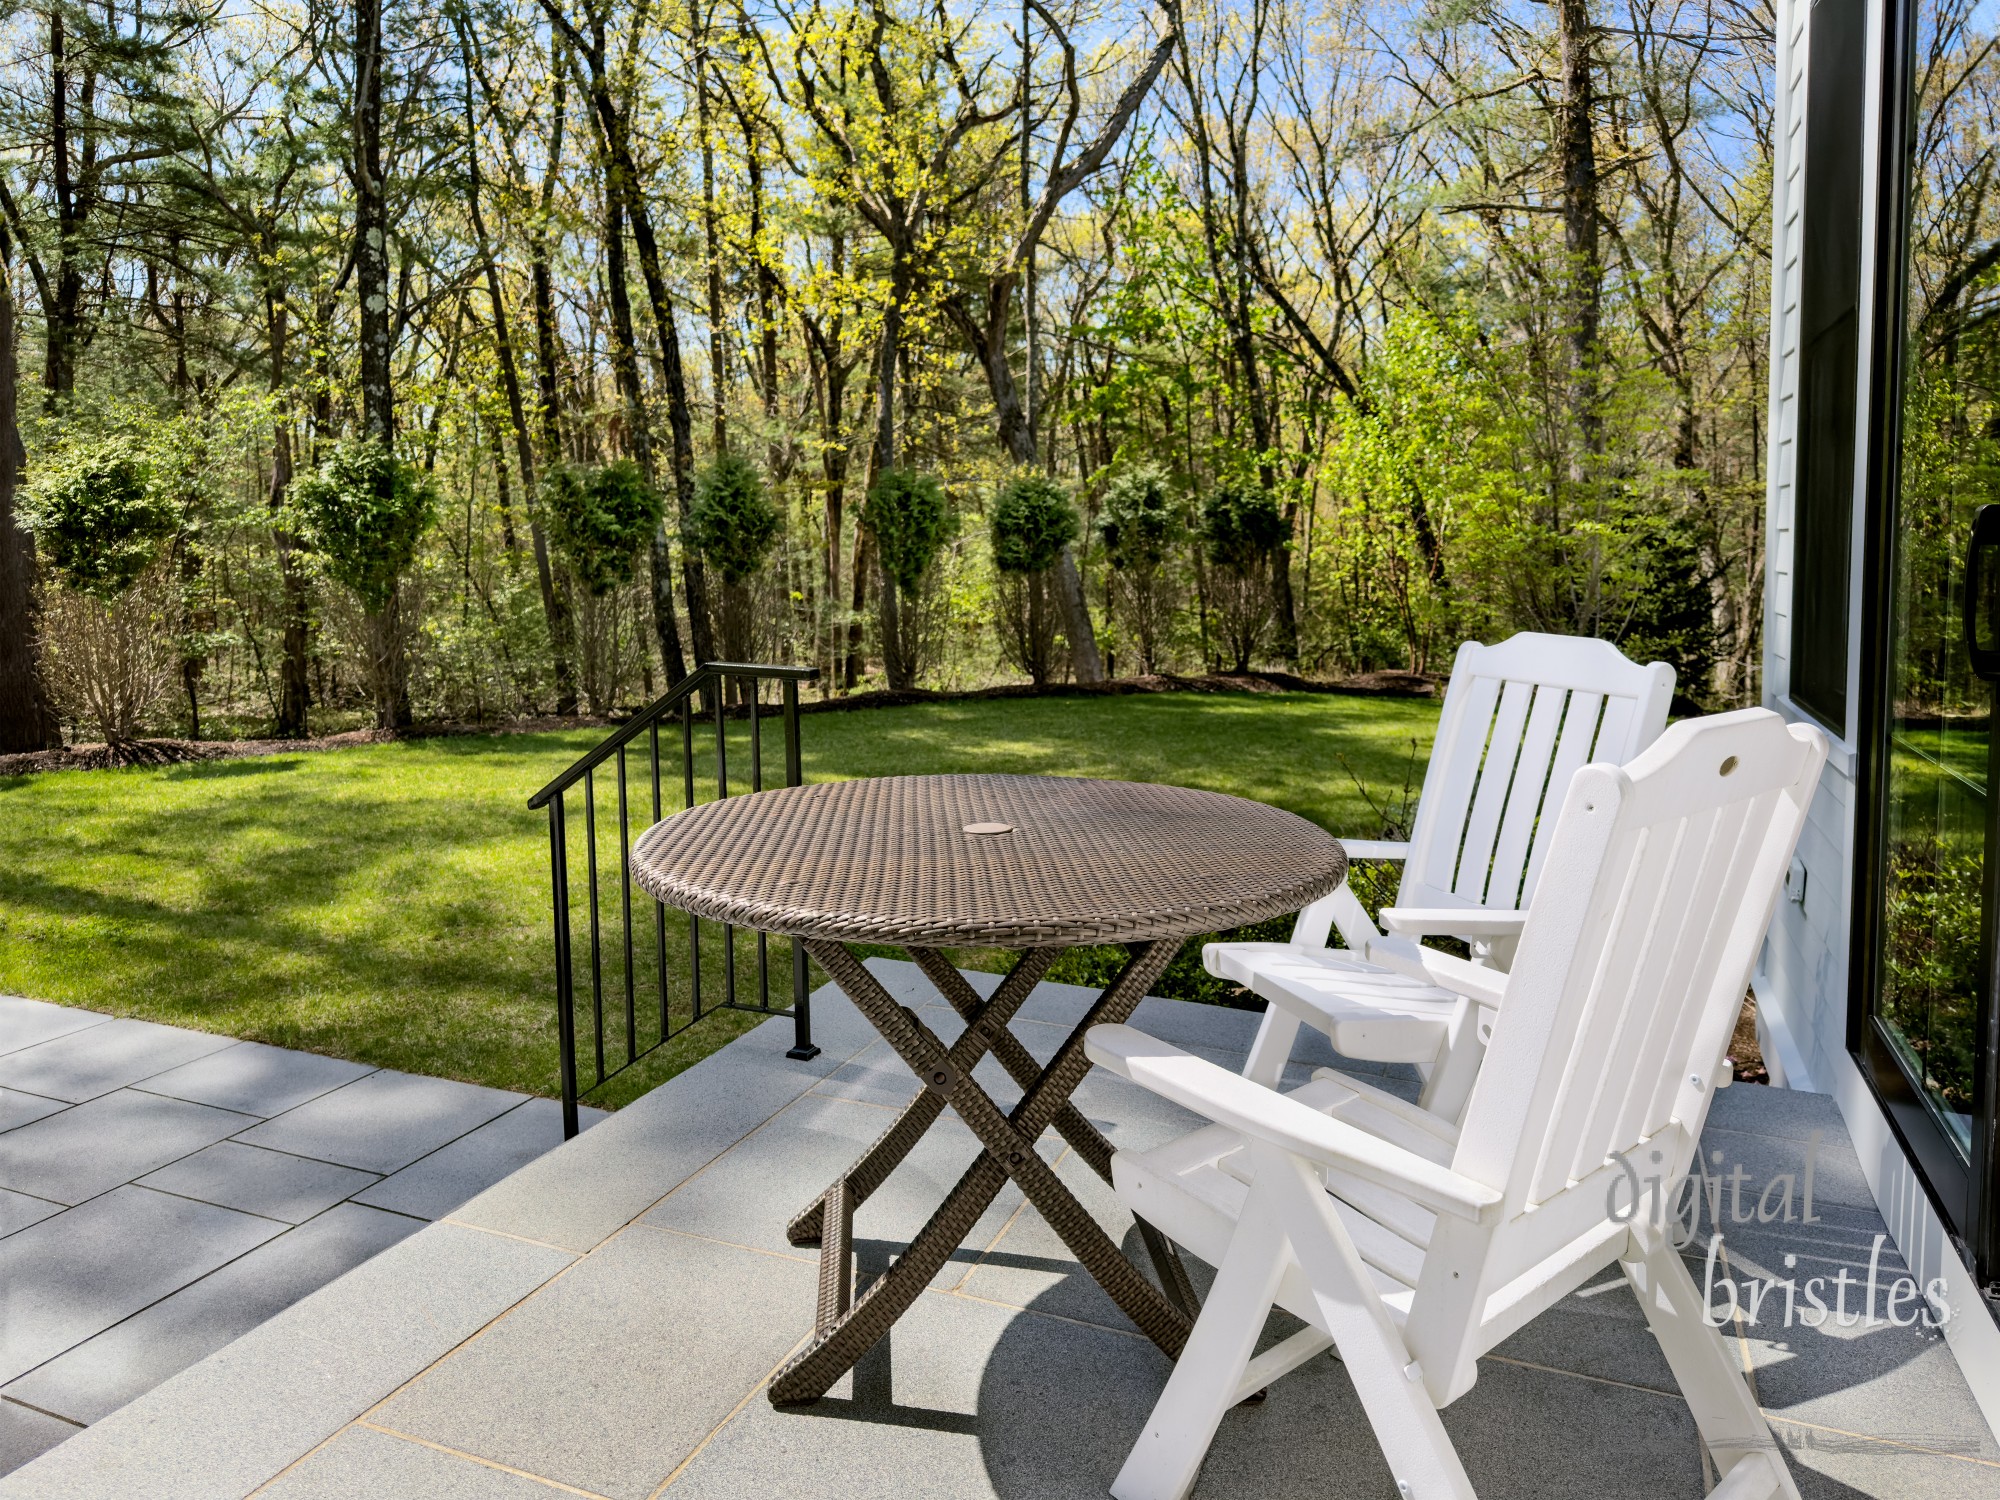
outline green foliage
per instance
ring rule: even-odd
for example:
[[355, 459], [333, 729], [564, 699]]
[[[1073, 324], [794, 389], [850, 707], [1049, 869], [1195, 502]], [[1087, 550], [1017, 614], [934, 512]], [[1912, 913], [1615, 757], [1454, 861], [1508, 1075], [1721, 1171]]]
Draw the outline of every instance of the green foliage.
[[767, 499], [762, 478], [754, 466], [740, 456], [724, 453], [698, 475], [686, 541], [731, 584], [741, 583], [758, 571], [781, 529], [782, 517]]
[[909, 469], [891, 468], [880, 473], [865, 500], [864, 523], [875, 537], [884, 572], [906, 593], [914, 593], [954, 530], [955, 523], [942, 486], [933, 476]]
[[295, 480], [288, 496], [300, 532], [318, 556], [329, 577], [354, 593], [366, 610], [381, 611], [393, 595], [397, 581], [415, 558], [420, 540], [436, 518], [438, 499], [428, 477], [407, 461], [395, 459], [379, 442], [340, 442], [330, 450], [317, 470]]
[[1638, 661], [1664, 660], [1676, 670], [1678, 710], [1701, 712], [1704, 685], [1708, 682], [1718, 656], [1712, 594], [1697, 540], [1678, 516], [1636, 517], [1629, 528], [1630, 616], [1618, 643], [1627, 655]]
[[37, 476], [27, 492], [21, 514], [53, 568], [70, 587], [106, 602], [125, 592], [157, 557], [163, 544], [176, 532], [181, 517], [168, 484], [156, 484], [153, 458], [135, 437], [121, 434], [63, 442], [39, 459]]
[[550, 539], [578, 582], [593, 596], [601, 597], [634, 578], [638, 557], [664, 515], [664, 501], [633, 460], [620, 459], [597, 467], [552, 466], [543, 478], [540, 494]]
[[1184, 511], [1163, 472], [1151, 466], [1126, 471], [1113, 481], [1104, 495], [1100, 524], [1107, 555], [1114, 569], [1142, 571], [1158, 568], [1183, 539], [1187, 530]]
[[1950, 1109], [1969, 1114], [1973, 1107], [1978, 1067], [1976, 1001], [1985, 988], [1979, 965], [1982, 874], [1980, 852], [1935, 836], [1934, 829], [1918, 829], [1917, 836], [1895, 839], [1888, 849], [1882, 1013], [1902, 1047], [1913, 1053], [1917, 1069]]
[[1037, 475], [1022, 475], [1004, 485], [994, 500], [990, 520], [993, 561], [999, 572], [1020, 575], [1043, 573], [1055, 562], [1064, 547], [1077, 537], [1080, 526], [1078, 515], [1065, 490], [1054, 481]]
[[1288, 540], [1286, 523], [1275, 496], [1256, 483], [1240, 480], [1227, 480], [1217, 485], [1202, 501], [1201, 533], [1210, 561], [1241, 574], [1256, 572]]

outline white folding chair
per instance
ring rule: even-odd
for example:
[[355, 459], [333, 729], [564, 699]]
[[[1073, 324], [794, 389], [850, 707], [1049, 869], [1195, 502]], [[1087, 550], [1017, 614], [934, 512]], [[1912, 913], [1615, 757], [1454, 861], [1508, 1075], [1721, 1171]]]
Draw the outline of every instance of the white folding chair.
[[[1120, 1500], [1177, 1500], [1186, 1494], [1225, 1411], [1331, 1345], [1338, 1351], [1402, 1495], [1473, 1500], [1474, 1492], [1438, 1414], [1475, 1383], [1477, 1358], [1613, 1262], [1620, 1263], [1667, 1358], [1722, 1480], [1711, 1496], [1753, 1500], [1798, 1493], [1757, 1406], [1669, 1237], [1671, 1218], [1643, 1200], [1628, 1217], [1606, 1211], [1627, 1168], [1672, 1184], [1689, 1171], [1742, 998], [1827, 751], [1822, 734], [1761, 709], [1678, 723], [1629, 766], [1589, 765], [1570, 782], [1511, 972], [1502, 976], [1439, 953], [1424, 956], [1432, 977], [1497, 1009], [1488, 1064], [1477, 1076], [1462, 1128], [1331, 1069], [1287, 1096], [1123, 1026], [1095, 1027], [1086, 1042], [1093, 1060], [1216, 1123], [1151, 1152], [1114, 1155], [1114, 1186], [1133, 1212], [1220, 1269], [1185, 1351], [1111, 1492]], [[1302, 1318], [1308, 1327], [1252, 1359], [1272, 1305]]]
[[[1400, 860], [1402, 871], [1395, 904], [1383, 910], [1381, 931], [1346, 885], [1300, 912], [1288, 943], [1212, 943], [1203, 949], [1208, 972], [1243, 985], [1270, 1002], [1245, 1074], [1268, 1085], [1277, 1083], [1303, 1021], [1326, 1033], [1339, 1053], [1362, 1059], [1416, 1064], [1425, 1077], [1424, 1106], [1455, 1119], [1478, 1068], [1482, 1040], [1457, 997], [1422, 978], [1418, 940], [1427, 936], [1456, 936], [1471, 944], [1480, 963], [1506, 969], [1549, 848], [1555, 810], [1572, 775], [1588, 761], [1625, 763], [1655, 741], [1665, 725], [1676, 677], [1665, 662], [1639, 666], [1603, 640], [1521, 632], [1495, 647], [1467, 641], [1456, 655], [1409, 842], [1342, 840], [1352, 860]], [[1345, 950], [1328, 948], [1332, 929], [1340, 932]]]

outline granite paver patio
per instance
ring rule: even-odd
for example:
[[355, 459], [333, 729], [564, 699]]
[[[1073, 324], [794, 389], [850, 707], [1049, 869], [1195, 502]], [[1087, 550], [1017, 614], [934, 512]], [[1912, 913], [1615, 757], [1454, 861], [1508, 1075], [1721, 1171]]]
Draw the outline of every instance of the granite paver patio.
[[547, 1100], [0, 995], [0, 1475], [21, 1466], [443, 1215], [561, 1141], [559, 1107]]
[[[320, 1500], [347, 1495], [512, 1500], [567, 1494], [623, 1500], [918, 1496], [947, 1500], [1062, 1500], [1103, 1495], [1168, 1369], [1019, 1196], [998, 1206], [889, 1336], [816, 1405], [774, 1410], [765, 1386], [811, 1326], [816, 1254], [784, 1242], [784, 1219], [914, 1086], [853, 1010], [830, 988], [814, 996], [817, 1060], [789, 1061], [790, 1021], [773, 1020], [154, 1389], [0, 1482], [0, 1500]], [[1587, 1286], [1481, 1361], [1479, 1384], [1444, 1414], [1484, 1500], [1697, 1496], [1713, 1485], [1687, 1412], [1632, 1297], [1614, 1276]], [[2000, 1496], [2000, 1450], [1938, 1331], [1858, 1316], [1850, 1325], [1785, 1323], [1775, 1295], [1731, 1330], [1806, 1499]], [[1718, 1096], [1706, 1145], [1754, 1184], [1814, 1162], [1813, 1219], [1729, 1215], [1717, 1274], [1735, 1278], [1849, 1272], [1861, 1284], [1883, 1231], [1830, 1098], [1741, 1084]], [[1320, 1359], [1227, 1418], [1194, 1495], [1371, 1500], [1394, 1492], [1342, 1364]], [[855, 1238], [864, 1273], [882, 1266], [977, 1147], [960, 1127], [861, 1208]], [[1186, 1128], [1185, 1114], [1099, 1071], [1074, 1098], [1117, 1145], [1144, 1145]], [[1148, 999], [1133, 1024], [1222, 1061], [1242, 1058], [1256, 1018], [1243, 1012]], [[1130, 1253], [1138, 1236], [1116, 1199], [1050, 1135], [1040, 1148]], [[1090, 992], [1044, 984], [1017, 1025], [1032, 1048], [1072, 1020]], [[870, 961], [887, 986], [947, 1039], [958, 1025], [910, 964]], [[1882, 1278], [1902, 1272], [1892, 1245], [1878, 1248]], [[0, 1452], [23, 1438], [0, 1409]], [[1413, 1083], [1398, 1069], [1368, 1069], [1394, 1089]], [[1302, 1053], [1293, 1080], [1332, 1057]]]

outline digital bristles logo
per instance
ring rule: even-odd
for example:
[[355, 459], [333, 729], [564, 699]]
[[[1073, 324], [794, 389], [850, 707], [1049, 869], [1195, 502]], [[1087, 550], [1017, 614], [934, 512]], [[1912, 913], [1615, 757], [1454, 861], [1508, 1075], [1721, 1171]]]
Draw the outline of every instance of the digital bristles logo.
[[[1831, 1320], [1836, 1327], [1942, 1328], [1953, 1316], [1942, 1277], [1921, 1285], [1909, 1274], [1888, 1274], [1881, 1265], [1888, 1235], [1874, 1233], [1865, 1268], [1842, 1264], [1826, 1275], [1727, 1275], [1735, 1267], [1725, 1247], [1729, 1225], [1821, 1224], [1814, 1202], [1821, 1132], [1815, 1132], [1806, 1146], [1801, 1172], [1778, 1172], [1745, 1199], [1753, 1180], [1740, 1161], [1724, 1172], [1724, 1152], [1696, 1153], [1692, 1171], [1670, 1180], [1663, 1178], [1664, 1153], [1650, 1151], [1650, 1174], [1622, 1153], [1614, 1156], [1623, 1173], [1607, 1190], [1607, 1215], [1616, 1222], [1629, 1223], [1638, 1218], [1669, 1232], [1676, 1248], [1684, 1250], [1698, 1239], [1705, 1217], [1709, 1231], [1702, 1285], [1706, 1320], [1716, 1328], [1739, 1319], [1748, 1324], [1819, 1329]], [[1797, 1273], [1799, 1254], [1784, 1253], [1783, 1270]], [[1814, 1259], [1826, 1260], [1828, 1245], [1815, 1246]]]

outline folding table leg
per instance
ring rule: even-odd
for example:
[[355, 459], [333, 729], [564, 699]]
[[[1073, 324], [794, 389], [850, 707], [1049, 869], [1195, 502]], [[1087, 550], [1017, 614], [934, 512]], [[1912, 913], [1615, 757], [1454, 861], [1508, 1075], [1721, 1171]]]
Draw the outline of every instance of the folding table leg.
[[1132, 1321], [1170, 1355], [1177, 1355], [1188, 1334], [1189, 1320], [1131, 1265], [1032, 1147], [1092, 1066], [1083, 1050], [1083, 1035], [1092, 1026], [1126, 1019], [1175, 951], [1164, 941], [1138, 946], [1131, 961], [1070, 1034], [1050, 1065], [1039, 1074], [1011, 1115], [1004, 1115], [964, 1072], [951, 1074], [948, 1053], [929, 1030], [901, 1007], [842, 945], [814, 940], [808, 951], [931, 1088], [942, 1091], [986, 1147], [897, 1262], [873, 1281], [839, 1322], [825, 1330], [773, 1380], [769, 1399], [780, 1405], [816, 1400], [889, 1329], [951, 1255], [1010, 1176]]
[[[934, 1123], [945, 1105], [944, 1094], [926, 1087], [842, 1177], [850, 1211], [874, 1193]], [[1004, 1036], [1007, 1022], [1050, 967], [1060, 950], [1026, 950], [991, 998], [978, 1001], [978, 1019], [986, 1020], [992, 1029], [970, 1024], [948, 1054], [952, 1066], [958, 1073], [969, 1073], [986, 1051], [995, 1032]], [[789, 1243], [806, 1246], [822, 1239], [823, 1207], [828, 1194], [822, 1193], [797, 1214], [786, 1229]]]
[[[962, 974], [939, 949], [911, 948], [907, 950], [933, 985], [972, 1028], [985, 1002]], [[1102, 1179], [1109, 1183], [1112, 1147], [1073, 1104], [1066, 1101], [1053, 1122], [1055, 1129]], [[994, 1026], [989, 1019], [985, 1026], [987, 1046], [1018, 1086], [1028, 1088], [1042, 1069], [1025, 1046], [1003, 1026]]]
[[[1199, 1314], [1200, 1302], [1174, 1244], [1147, 1221], [1137, 1220], [1142, 1240], [1169, 1299], [1190, 1318]], [[971, 984], [941, 950], [911, 947], [909, 953], [937, 989], [972, 1027], [983, 1003]], [[1113, 1147], [1072, 1102], [1065, 1102], [1053, 1123], [1056, 1130], [1103, 1181], [1110, 1183]], [[1011, 1032], [988, 1025], [988, 1039], [993, 1053], [1019, 1087], [1029, 1088], [1041, 1069], [1025, 1046]]]

